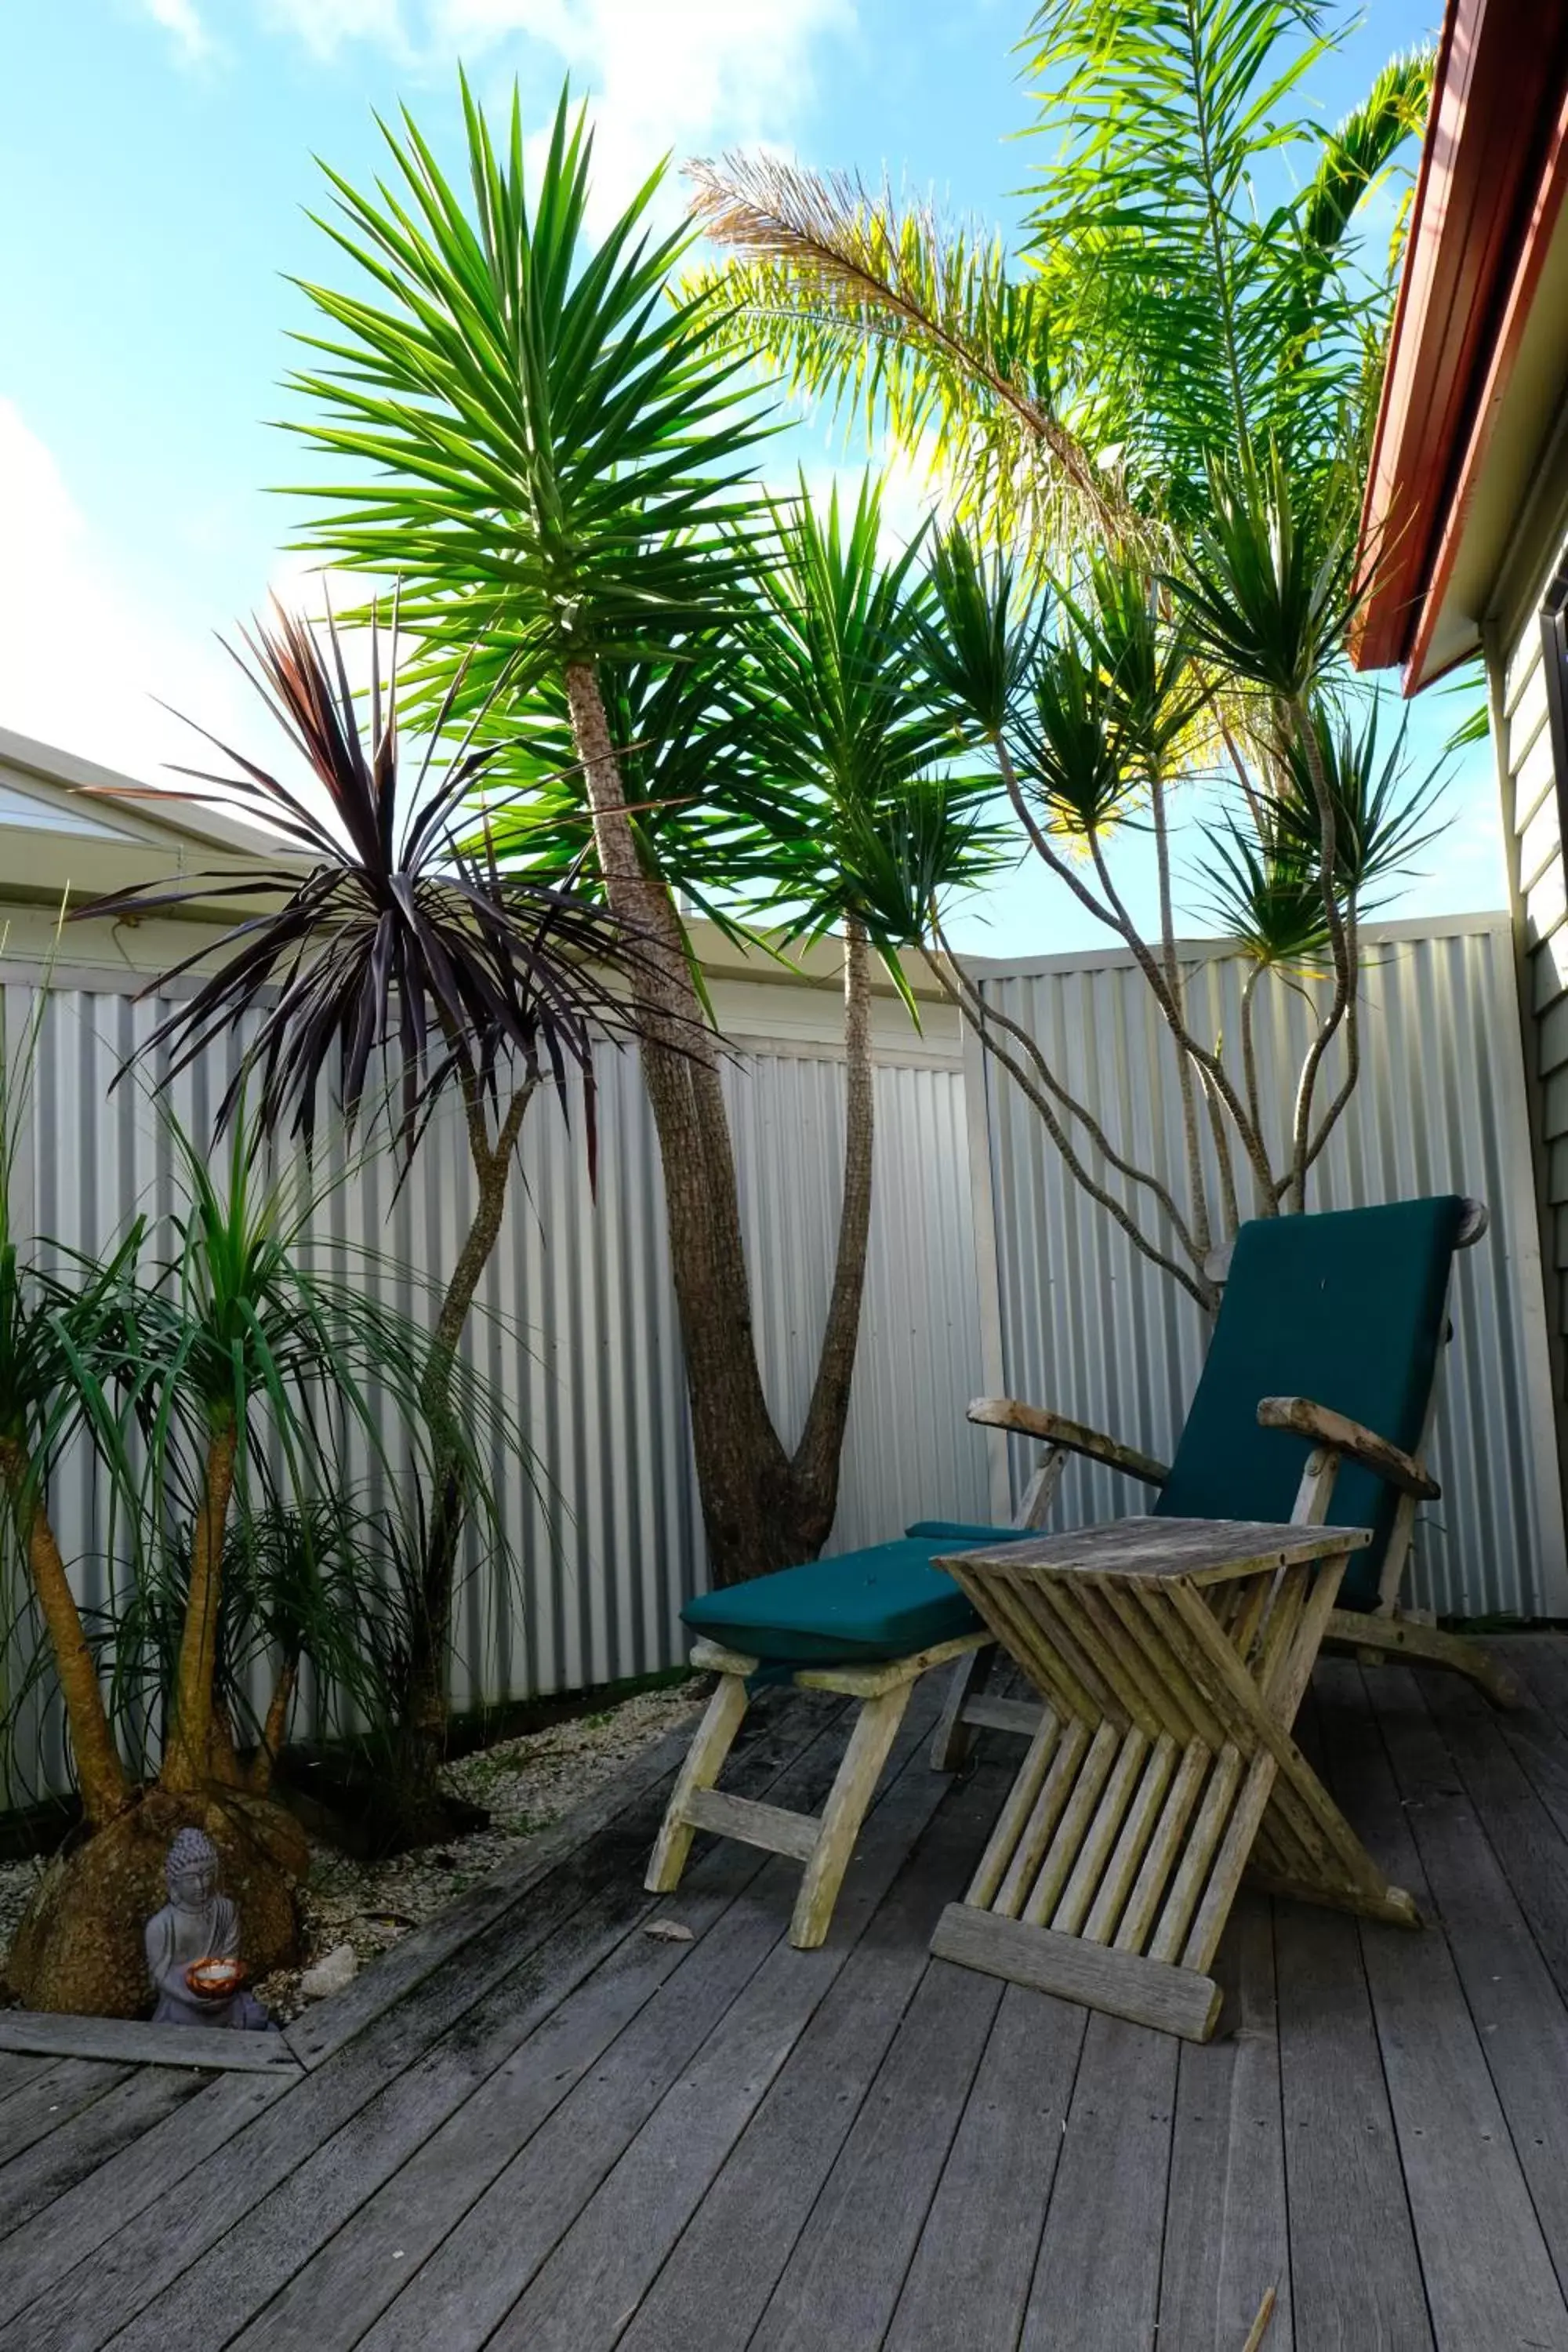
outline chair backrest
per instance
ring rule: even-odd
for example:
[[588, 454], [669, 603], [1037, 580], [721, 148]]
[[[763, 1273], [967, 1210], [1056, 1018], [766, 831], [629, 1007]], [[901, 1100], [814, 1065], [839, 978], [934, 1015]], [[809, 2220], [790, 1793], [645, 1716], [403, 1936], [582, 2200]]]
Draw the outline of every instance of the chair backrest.
[[[1413, 1454], [1420, 1447], [1444, 1336], [1450, 1269], [1468, 1204], [1456, 1196], [1345, 1212], [1285, 1216], [1247, 1223], [1238, 1234], [1210, 1348], [1167, 1483], [1153, 1507], [1158, 1515], [1289, 1519], [1310, 1445], [1302, 1437], [1258, 1426], [1256, 1408], [1265, 1395], [1300, 1395], [1347, 1416]], [[1372, 1607], [1398, 1498], [1378, 1475], [1346, 1459], [1340, 1467], [1329, 1516], [1331, 1524], [1373, 1528], [1374, 1544], [1352, 1556], [1342, 1590], [1344, 1606]]]

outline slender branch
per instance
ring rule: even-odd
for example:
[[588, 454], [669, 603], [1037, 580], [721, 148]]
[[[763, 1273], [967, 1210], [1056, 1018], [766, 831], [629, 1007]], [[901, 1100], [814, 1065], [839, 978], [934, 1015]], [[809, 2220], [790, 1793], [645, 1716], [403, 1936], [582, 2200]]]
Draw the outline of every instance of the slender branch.
[[1195, 1278], [1174, 1259], [1163, 1251], [1142, 1231], [1122, 1202], [1092, 1178], [1073, 1147], [1045, 1091], [1032, 1080], [1024, 1066], [987, 1031], [993, 1011], [986, 1006], [977, 1014], [962, 992], [949, 988], [949, 994], [985, 1050], [1005, 1068], [1038, 1114], [1070, 1173], [1082, 1189], [1106, 1211], [1139, 1252], [1174, 1278], [1206, 1313], [1212, 1310], [1217, 1296], [1212, 1286]]
[[1312, 1098], [1321, 1065], [1342, 1022], [1358, 980], [1349, 954], [1345, 923], [1338, 902], [1336, 819], [1311, 714], [1303, 698], [1298, 696], [1289, 709], [1311, 782], [1321, 828], [1320, 884], [1335, 968], [1335, 988], [1331, 1005], [1308, 1051], [1299, 1081], [1293, 1125], [1290, 1192], [1298, 1213], [1304, 1207], [1306, 1173], [1310, 1163]]
[[1240, 1023], [1244, 1087], [1249, 1115], [1255, 1127], [1261, 1132], [1261, 1111], [1254, 1031], [1253, 1003], [1255, 992], [1267, 967], [1259, 962], [1249, 973], [1242, 991]]
[[934, 927], [939, 947], [958, 977], [965, 996], [962, 997], [928, 950], [925, 960], [952, 1002], [963, 1011], [966, 1000], [975, 1009], [980, 1034], [985, 1023], [993, 1023], [1017, 1040], [1036, 1067], [1041, 1082], [1064, 1109], [1084, 1127], [1094, 1148], [1119, 1172], [1151, 1192], [1174, 1228], [1180, 1242], [1195, 1265], [1201, 1266], [1208, 1246], [1199, 1249], [1196, 1239], [1168, 1188], [1155, 1176], [1129, 1160], [1116, 1150], [1100, 1121], [1052, 1071], [1038, 1043], [1023, 1024], [997, 1006], [988, 1003], [947, 942], [939, 927]]
[[1226, 1220], [1227, 1238], [1233, 1236], [1242, 1222], [1235, 1177], [1233, 1157], [1222, 1102], [1208, 1073], [1205, 1070], [1202, 1075], [1211, 1129], [1219, 1168], [1223, 1213]]
[[[1163, 777], [1156, 762], [1150, 773], [1151, 803], [1155, 841], [1160, 908], [1162, 957], [1168, 991], [1184, 1024], [1185, 1013], [1182, 979], [1175, 946], [1167, 798]], [[1195, 1250], [1206, 1257], [1211, 1239], [1209, 1211], [1202, 1162], [1191, 1058], [1178, 1048], [1177, 1064]]]

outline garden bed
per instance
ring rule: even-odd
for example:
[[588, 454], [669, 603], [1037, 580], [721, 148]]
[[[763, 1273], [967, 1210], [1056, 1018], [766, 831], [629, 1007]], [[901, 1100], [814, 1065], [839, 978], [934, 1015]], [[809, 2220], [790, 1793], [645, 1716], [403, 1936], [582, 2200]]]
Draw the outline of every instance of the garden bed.
[[[308, 2005], [300, 1987], [301, 1972], [340, 1946], [348, 1944], [363, 1965], [506, 1863], [518, 1839], [531, 1834], [584, 1801], [597, 1786], [692, 1711], [705, 1686], [698, 1680], [642, 1690], [592, 1712], [574, 1714], [459, 1756], [444, 1774], [450, 1794], [487, 1811], [489, 1826], [439, 1844], [374, 1861], [357, 1858], [312, 1833], [311, 1864], [301, 1895], [305, 1951], [300, 1969], [277, 1972], [255, 1988], [273, 2015], [286, 2023]], [[5, 1948], [26, 1906], [42, 1861], [0, 1863], [0, 1952]]]

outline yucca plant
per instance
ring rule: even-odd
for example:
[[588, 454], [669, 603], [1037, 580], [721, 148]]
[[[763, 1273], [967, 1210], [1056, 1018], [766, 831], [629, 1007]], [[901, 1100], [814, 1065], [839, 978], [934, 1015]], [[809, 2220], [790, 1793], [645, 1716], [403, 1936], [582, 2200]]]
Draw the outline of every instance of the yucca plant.
[[[649, 223], [658, 174], [595, 242], [586, 229], [592, 146], [584, 118], [563, 98], [536, 182], [528, 185], [521, 110], [498, 136], [464, 86], [468, 188], [449, 182], [411, 119], [387, 132], [389, 182], [363, 192], [331, 174], [336, 211], [325, 226], [355, 282], [304, 289], [317, 314], [294, 422], [322, 464], [304, 541], [335, 566], [400, 579], [433, 697], [464, 672], [458, 709], [489, 695], [494, 729], [529, 735], [564, 720], [601, 890], [644, 947], [632, 991], [646, 1084], [656, 1119], [710, 1571], [724, 1581], [812, 1554], [830, 1525], [847, 1386], [835, 1376], [833, 1410], [804, 1455], [774, 1426], [758, 1366], [720, 1041], [711, 1034], [676, 898], [679, 887], [712, 908], [776, 902], [779, 856], [790, 879], [808, 823], [795, 783], [736, 740], [737, 705], [721, 667], [784, 551], [773, 516], [747, 479], [766, 421], [741, 394], [739, 361], [718, 351], [710, 309], [668, 292], [690, 235], [656, 236]], [[550, 870], [569, 809], [559, 794], [506, 834], [522, 870]], [[841, 1355], [837, 1317], [823, 1346]]]
[[[431, 1813], [442, 1729], [452, 1587], [463, 1524], [479, 1491], [462, 1473], [463, 1431], [451, 1400], [462, 1333], [500, 1230], [527, 1109], [542, 1086], [582, 1110], [592, 1169], [595, 1041], [627, 1034], [626, 986], [641, 979], [647, 945], [575, 887], [583, 851], [557, 876], [507, 870], [472, 806], [498, 745], [478, 740], [483, 705], [446, 757], [437, 751], [462, 679], [450, 683], [419, 756], [405, 761], [400, 718], [396, 613], [387, 642], [372, 615], [368, 708], [357, 703], [340, 633], [283, 613], [245, 635], [247, 675], [304, 765], [313, 795], [222, 744], [229, 771], [192, 771], [203, 797], [266, 828], [288, 854], [242, 877], [189, 876], [97, 900], [82, 913], [145, 913], [209, 894], [216, 877], [228, 894], [258, 902], [217, 944], [217, 965], [163, 1022], [152, 1041], [169, 1080], [226, 1035], [240, 1045], [217, 1117], [238, 1139], [242, 1101], [261, 1135], [296, 1138], [310, 1152], [324, 1103], [349, 1129], [385, 1121], [405, 1161], [440, 1106], [454, 1098], [463, 1119], [476, 1185], [470, 1223], [456, 1264], [445, 1270], [418, 1409], [437, 1444], [428, 1556], [414, 1631], [406, 1761], [411, 1814]], [[222, 1281], [223, 1218], [243, 1190], [231, 1184], [228, 1207], [212, 1206], [213, 1279]], [[233, 1433], [216, 1397], [213, 1474], [219, 1481]], [[193, 1578], [198, 1590], [214, 1556], [199, 1510]]]

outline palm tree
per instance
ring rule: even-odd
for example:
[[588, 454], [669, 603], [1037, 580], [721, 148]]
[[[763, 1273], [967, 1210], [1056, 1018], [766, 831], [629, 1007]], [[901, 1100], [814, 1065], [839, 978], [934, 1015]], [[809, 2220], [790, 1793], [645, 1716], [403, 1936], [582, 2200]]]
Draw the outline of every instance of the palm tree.
[[[1356, 895], [1413, 845], [1427, 786], [1405, 792], [1396, 850], [1349, 877], [1336, 846], [1335, 793], [1321, 755], [1331, 698], [1349, 691], [1338, 637], [1365, 583], [1353, 575], [1361, 456], [1378, 386], [1399, 239], [1380, 268], [1353, 235], [1362, 206], [1423, 118], [1432, 74], [1427, 52], [1394, 59], [1351, 117], [1327, 132], [1304, 110], [1308, 76], [1337, 37], [1312, 0], [1045, 0], [1022, 43], [1050, 159], [1033, 173], [1022, 253], [845, 174], [821, 177], [765, 157], [692, 163], [693, 217], [728, 255], [693, 280], [725, 348], [761, 357], [793, 386], [912, 456], [930, 448], [951, 509], [977, 544], [950, 566], [943, 624], [962, 653], [961, 698], [995, 756], [1024, 836], [1055, 876], [1139, 962], [1173, 1041], [1186, 1145], [1185, 1204], [1122, 1158], [1024, 1038], [985, 1034], [1027, 1077], [1070, 1169], [1144, 1245], [1134, 1195], [1157, 1208], [1154, 1255], [1206, 1304], [1215, 1295], [1203, 1263], [1239, 1212], [1233, 1154], [1239, 1152], [1258, 1213], [1304, 1204], [1307, 1179], [1358, 1073]], [[1228, 900], [1250, 880], [1247, 930], [1271, 932], [1268, 969], [1283, 970], [1279, 925], [1302, 873], [1299, 842], [1282, 862], [1269, 830], [1282, 809], [1311, 812], [1318, 919], [1301, 929], [1294, 982], [1327, 964], [1333, 988], [1296, 1086], [1286, 1170], [1273, 1167], [1246, 1074], [1191, 1032], [1174, 935], [1170, 800], [1177, 785], [1219, 766], [1237, 798], [1221, 837], [1251, 836], [1229, 868]], [[1041, 592], [1064, 624], [1030, 668], [1028, 724], [1011, 688], [999, 697], [994, 627]], [[1113, 831], [1130, 817], [1152, 832], [1159, 887], [1159, 940], [1142, 938], [1107, 861]], [[1006, 593], [960, 616], [988, 546], [1007, 551]], [[1346, 1065], [1322, 1119], [1313, 1107], [1336, 1038]], [[946, 956], [941, 967], [973, 1014], [982, 1000]], [[1221, 1198], [1211, 1203], [1202, 1147], [1208, 1129]], [[1316, 580], [1317, 614], [1290, 608]]]
[[[400, 579], [433, 694], [468, 665], [460, 705], [490, 695], [498, 729], [542, 707], [564, 716], [606, 904], [641, 944], [633, 991], [643, 1071], [657, 1125], [710, 1567], [720, 1580], [754, 1573], [816, 1551], [830, 1525], [846, 1397], [837, 1378], [807, 1454], [787, 1449], [771, 1418], [757, 1362], [720, 1044], [708, 1025], [673, 887], [676, 851], [695, 846], [697, 827], [666, 809], [648, 824], [633, 764], [659, 765], [620, 722], [656, 698], [694, 750], [713, 724], [734, 731], [735, 704], [710, 661], [753, 595], [765, 510], [742, 478], [763, 425], [738, 399], [738, 362], [718, 354], [705, 305], [668, 300], [667, 283], [689, 238], [656, 238], [647, 226], [651, 181], [594, 248], [584, 234], [592, 142], [563, 98], [532, 206], [525, 192], [521, 115], [515, 100], [504, 150], [464, 86], [471, 203], [450, 186], [411, 120], [386, 136], [397, 188], [361, 194], [333, 174], [339, 216], [329, 231], [367, 290], [305, 289], [326, 324], [295, 387], [311, 404], [298, 429], [332, 464], [306, 543], [339, 565]], [[718, 865], [728, 880], [739, 857], [768, 855], [770, 798], [728, 797], [721, 771], [703, 783], [703, 805], [725, 807]], [[842, 1287], [824, 1345], [837, 1362], [858, 1280]]]
[[[1303, 111], [1304, 82], [1336, 39], [1315, 0], [1046, 0], [1020, 45], [1051, 159], [1033, 173], [1025, 237], [1016, 263], [999, 237], [846, 173], [817, 174], [773, 157], [734, 155], [689, 163], [694, 220], [730, 257], [694, 276], [723, 348], [766, 362], [796, 391], [916, 456], [929, 449], [956, 516], [991, 535], [1054, 554], [1178, 526], [1205, 504], [1207, 464], [1229, 452], [1280, 447], [1295, 473], [1331, 460], [1370, 423], [1399, 247], [1374, 267], [1353, 237], [1360, 209], [1424, 121], [1433, 67], [1427, 48], [1391, 60], [1359, 107], [1331, 131]], [[1260, 206], [1258, 186], [1271, 180], [1287, 192]]]

